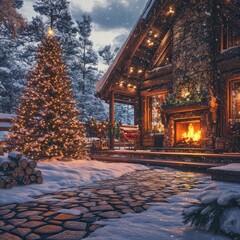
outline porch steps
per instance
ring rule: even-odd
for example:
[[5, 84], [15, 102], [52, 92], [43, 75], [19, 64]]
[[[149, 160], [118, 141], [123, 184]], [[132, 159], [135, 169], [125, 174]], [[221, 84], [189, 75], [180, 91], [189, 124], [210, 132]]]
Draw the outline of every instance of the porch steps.
[[209, 168], [223, 165], [229, 163], [235, 163], [240, 162], [240, 153], [232, 154], [206, 153], [174, 152], [154, 152], [147, 150], [136, 150], [138, 151], [130, 150], [106, 150], [100, 151], [92, 154], [91, 159], [112, 162], [122, 162], [139, 163], [155, 165], [165, 166], [177, 168], [192, 168], [200, 170], [205, 170]]
[[156, 147], [152, 147], [149, 149], [153, 152], [176, 152], [193, 153], [221, 153], [224, 151], [221, 149], [217, 149], [201, 148], [180, 148], [174, 147], [166, 148]]
[[220, 166], [223, 164], [217, 163], [210, 163], [192, 162], [188, 162], [173, 160], [150, 159], [144, 159], [128, 157], [120, 157], [112, 156], [114, 157], [106, 156], [102, 156], [92, 155], [90, 159], [95, 160], [107, 162], [121, 162], [134, 163], [150, 165], [155, 165], [169, 167], [185, 169], [195, 169], [201, 171], [205, 171], [210, 168], [213, 167]]

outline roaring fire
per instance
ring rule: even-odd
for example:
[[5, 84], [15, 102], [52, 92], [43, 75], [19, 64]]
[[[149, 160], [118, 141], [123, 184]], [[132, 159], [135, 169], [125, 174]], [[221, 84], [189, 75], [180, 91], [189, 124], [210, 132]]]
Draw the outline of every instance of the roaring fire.
[[188, 131], [183, 133], [182, 138], [183, 138], [185, 142], [193, 141], [196, 142], [200, 140], [201, 138], [201, 130], [195, 131], [194, 127], [192, 123], [190, 123], [188, 127]]

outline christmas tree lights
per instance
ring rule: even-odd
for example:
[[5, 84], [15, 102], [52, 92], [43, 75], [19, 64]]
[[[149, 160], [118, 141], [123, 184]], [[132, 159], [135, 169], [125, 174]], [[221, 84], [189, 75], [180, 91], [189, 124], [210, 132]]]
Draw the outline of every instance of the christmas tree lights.
[[27, 155], [36, 159], [42, 158], [61, 157], [65, 157], [80, 158], [84, 153], [84, 129], [78, 118], [79, 113], [75, 107], [75, 102], [73, 99], [73, 94], [70, 88], [71, 81], [66, 72], [65, 65], [62, 59], [61, 46], [52, 34], [50, 34], [43, 39], [42, 43], [39, 47], [38, 54], [36, 58], [36, 64], [34, 68], [30, 73], [29, 79], [18, 109], [16, 119], [14, 120], [9, 141], [11, 147]]

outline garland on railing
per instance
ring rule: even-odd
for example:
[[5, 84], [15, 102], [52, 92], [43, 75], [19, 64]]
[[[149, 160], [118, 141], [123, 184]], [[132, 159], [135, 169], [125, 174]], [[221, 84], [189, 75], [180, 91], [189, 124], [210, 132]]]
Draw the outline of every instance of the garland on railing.
[[113, 127], [107, 120], [105, 121], [99, 121], [93, 118], [86, 122], [86, 128], [87, 136], [90, 137], [96, 137], [101, 139], [105, 139], [109, 138], [110, 134], [113, 134], [114, 137], [117, 138], [119, 137], [120, 131], [120, 124], [116, 122], [114, 122]]
[[195, 103], [205, 103], [209, 101], [210, 99], [210, 92], [208, 89], [204, 89], [195, 81], [187, 77], [183, 83], [178, 83], [178, 84], [175, 89], [174, 92], [167, 95], [166, 100], [164, 104], [164, 107], [169, 107], [172, 105], [187, 105]]

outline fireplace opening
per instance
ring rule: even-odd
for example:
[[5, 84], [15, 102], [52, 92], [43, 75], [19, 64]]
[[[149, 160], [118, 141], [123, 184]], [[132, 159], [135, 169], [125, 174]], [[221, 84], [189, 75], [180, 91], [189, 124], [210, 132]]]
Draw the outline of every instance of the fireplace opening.
[[185, 147], [200, 147], [201, 137], [202, 131], [201, 133], [200, 119], [193, 119], [189, 120], [179, 120], [175, 121], [175, 145]]

